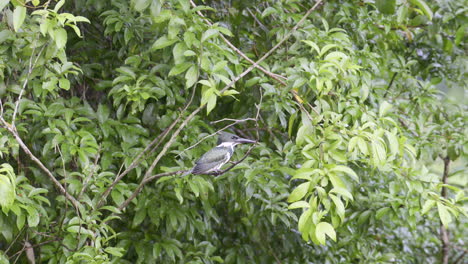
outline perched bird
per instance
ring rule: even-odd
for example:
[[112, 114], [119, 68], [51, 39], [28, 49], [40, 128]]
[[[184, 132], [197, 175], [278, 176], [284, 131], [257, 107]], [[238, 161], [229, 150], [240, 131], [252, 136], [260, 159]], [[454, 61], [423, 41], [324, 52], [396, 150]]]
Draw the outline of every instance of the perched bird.
[[219, 136], [217, 146], [207, 152], [198, 160], [196, 162], [195, 166], [188, 172], [195, 175], [200, 174], [205, 174], [214, 172], [218, 172], [222, 166], [228, 162], [232, 156], [234, 151], [234, 147], [238, 144], [245, 143], [256, 143], [256, 141], [245, 139], [233, 134], [225, 132], [221, 132]]

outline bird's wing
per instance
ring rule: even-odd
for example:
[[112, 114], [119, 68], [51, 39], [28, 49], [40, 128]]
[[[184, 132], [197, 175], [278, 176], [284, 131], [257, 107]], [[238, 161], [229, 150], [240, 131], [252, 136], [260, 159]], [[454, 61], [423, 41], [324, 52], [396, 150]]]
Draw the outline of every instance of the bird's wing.
[[215, 163], [222, 162], [226, 160], [226, 154], [228, 154], [228, 152], [223, 148], [221, 148], [215, 147], [204, 154], [200, 159], [196, 161], [196, 164], [205, 163]]

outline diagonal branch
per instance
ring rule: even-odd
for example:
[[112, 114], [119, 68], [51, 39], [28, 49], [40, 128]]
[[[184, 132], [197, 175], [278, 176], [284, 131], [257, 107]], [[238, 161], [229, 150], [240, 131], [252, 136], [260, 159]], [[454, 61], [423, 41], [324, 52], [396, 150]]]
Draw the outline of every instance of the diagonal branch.
[[[224, 35], [220, 34], [221, 37], [226, 44], [243, 58], [247, 60], [250, 64], [255, 64], [255, 62], [247, 56], [230, 42]], [[282, 79], [286, 80], [287, 78], [283, 76], [276, 74], [270, 72], [259, 65], [254, 66], [263, 72], [267, 75], [281, 83], [281, 84], [286, 85], [286, 84]], [[200, 12], [202, 11], [197, 11], [197, 14], [210, 26], [214, 25]], [[195, 9], [198, 6], [192, 1], [194, 0], [190, 0], [191, 4]]]
[[70, 201], [77, 211], [78, 213], [79, 211], [79, 203], [73, 196], [68, 193], [64, 187], [53, 175], [49, 169], [33, 154], [20, 137], [18, 133], [14, 127], [8, 123], [0, 116], [0, 120], [4, 127], [13, 135], [20, 146], [23, 150], [30, 158], [33, 161], [42, 169], [51, 180], [54, 184], [59, 190], [66, 198], [66, 199]]
[[186, 104], [179, 115], [176, 120], [173, 121], [169, 127], [168, 127], [149, 144], [135, 159], [126, 170], [117, 176], [112, 183], [106, 190], [103, 194], [98, 204], [97, 208], [100, 208], [103, 204], [107, 197], [118, 182], [126, 175], [140, 164], [142, 158], [153, 146], [153, 149], [148, 153], [152, 153], [162, 142], [162, 141], [175, 126], [180, 120], [184, 112], [186, 111], [193, 101], [195, 94], [195, 88], [194, 88], [189, 101]]

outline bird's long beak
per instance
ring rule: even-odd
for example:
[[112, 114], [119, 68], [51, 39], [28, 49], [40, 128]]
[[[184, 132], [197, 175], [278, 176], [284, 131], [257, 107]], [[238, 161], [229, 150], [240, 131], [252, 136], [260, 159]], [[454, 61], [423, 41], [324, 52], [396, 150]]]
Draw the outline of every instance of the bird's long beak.
[[256, 141], [248, 139], [243, 138], [239, 138], [235, 141], [237, 144], [248, 143], [253, 144], [257, 143]]

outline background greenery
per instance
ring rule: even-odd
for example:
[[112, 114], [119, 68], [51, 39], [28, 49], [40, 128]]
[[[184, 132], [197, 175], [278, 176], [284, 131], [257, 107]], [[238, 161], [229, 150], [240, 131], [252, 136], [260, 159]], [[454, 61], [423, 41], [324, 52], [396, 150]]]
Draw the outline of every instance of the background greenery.
[[[313, 8], [314, 2], [294, 0], [203, 1], [175, 0], [46, 0], [0, 0], [0, 161], [0, 263], [270, 263], [462, 263], [467, 260], [466, 176], [467, 147], [466, 104], [467, 70], [467, 2], [460, 0], [407, 0], [323, 1]], [[203, 175], [181, 177], [174, 172], [189, 169], [197, 158], [216, 143], [213, 133], [228, 126], [231, 132], [260, 141], [253, 149], [241, 145], [232, 160], [246, 159], [219, 177]], [[267, 53], [259, 67], [250, 67]]]

